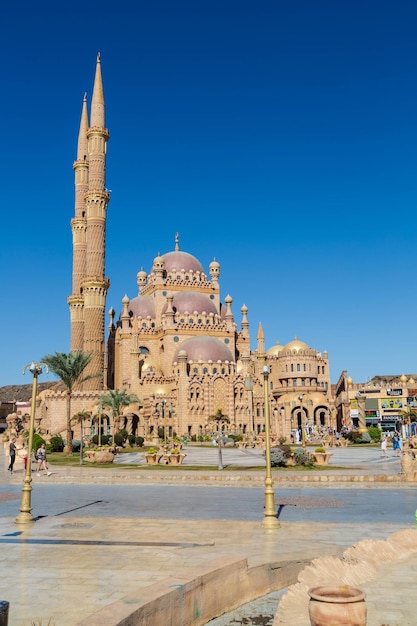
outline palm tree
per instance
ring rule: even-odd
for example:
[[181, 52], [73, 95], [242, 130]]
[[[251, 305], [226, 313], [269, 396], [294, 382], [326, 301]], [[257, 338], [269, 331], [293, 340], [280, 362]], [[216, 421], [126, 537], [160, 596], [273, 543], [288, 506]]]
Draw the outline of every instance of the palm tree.
[[73, 452], [72, 444], [71, 411], [71, 400], [74, 387], [79, 384], [94, 377], [100, 376], [100, 374], [82, 377], [83, 372], [92, 359], [92, 355], [81, 351], [76, 351], [67, 353], [56, 352], [55, 355], [46, 355], [42, 360], [49, 368], [49, 370], [59, 377], [66, 387], [66, 414], [67, 418], [66, 423], [66, 431], [67, 429], [65, 452], [71, 456]]
[[80, 425], [80, 465], [82, 465], [83, 459], [83, 423], [85, 419], [87, 419], [91, 418], [91, 413], [85, 410], [81, 411], [80, 411], [73, 416], [73, 420], [76, 420]]
[[221, 408], [219, 408], [214, 415], [210, 416], [207, 423], [216, 423], [217, 428], [218, 450], [218, 469], [223, 471], [222, 450], [222, 437], [221, 435], [224, 425], [230, 422], [230, 420], [228, 416], [224, 414]]
[[123, 408], [134, 402], [139, 402], [139, 398], [134, 394], [128, 394], [126, 389], [121, 391], [117, 390], [110, 390], [106, 393], [101, 395], [98, 402], [104, 407], [110, 408], [112, 415], [112, 439], [113, 447], [115, 444], [115, 439], [116, 421], [118, 425]]
[[403, 410], [399, 411], [402, 421], [402, 423], [408, 427], [408, 439], [410, 439], [412, 435], [411, 423], [417, 421], [417, 410], [410, 405], [409, 405]]

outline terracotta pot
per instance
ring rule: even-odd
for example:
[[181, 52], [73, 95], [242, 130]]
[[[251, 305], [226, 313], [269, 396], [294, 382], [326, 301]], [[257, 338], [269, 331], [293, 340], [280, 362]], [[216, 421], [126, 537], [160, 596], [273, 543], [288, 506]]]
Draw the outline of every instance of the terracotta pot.
[[320, 586], [309, 589], [308, 594], [310, 595], [309, 608], [309, 613], [311, 626], [366, 626], [367, 610], [365, 599], [366, 594], [359, 589], [348, 585], [342, 585], [338, 586]]

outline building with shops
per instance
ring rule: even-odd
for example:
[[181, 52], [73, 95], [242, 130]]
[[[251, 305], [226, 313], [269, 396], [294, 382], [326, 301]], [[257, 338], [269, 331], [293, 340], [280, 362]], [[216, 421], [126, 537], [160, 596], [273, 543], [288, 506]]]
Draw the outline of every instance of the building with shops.
[[347, 376], [347, 372], [342, 372], [335, 389], [335, 399], [339, 424], [344, 424], [348, 427], [366, 429], [372, 426], [378, 426], [385, 432], [400, 431], [404, 423], [403, 435], [407, 436], [411, 424], [412, 434], [415, 434], [415, 428], [413, 411], [417, 411], [417, 392], [416, 375], [382, 376], [376, 376], [367, 382], [355, 384], [351, 377]]

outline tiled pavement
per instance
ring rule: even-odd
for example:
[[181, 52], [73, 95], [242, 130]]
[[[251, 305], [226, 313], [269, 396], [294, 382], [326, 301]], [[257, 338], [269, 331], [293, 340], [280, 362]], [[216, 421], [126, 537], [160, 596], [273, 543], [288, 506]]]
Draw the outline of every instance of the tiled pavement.
[[[384, 539], [397, 530], [415, 527], [411, 520], [409, 526], [380, 523], [376, 510], [375, 521], [353, 524], [310, 523], [306, 522], [282, 523], [278, 531], [264, 532], [260, 523], [217, 520], [172, 520], [161, 502], [161, 517], [154, 519], [115, 517], [76, 517], [46, 517], [24, 526], [15, 523], [15, 518], [0, 516], [1, 569], [0, 600], [10, 601], [9, 626], [41, 625], [72, 626], [95, 611], [125, 596], [179, 572], [185, 573], [222, 556], [246, 558], [250, 567], [263, 563], [286, 560], [306, 560], [325, 555], [339, 555], [343, 549], [365, 538]], [[368, 626], [414, 626], [417, 622], [415, 615], [415, 581], [417, 558], [410, 556], [399, 563], [380, 568], [378, 578], [361, 586], [367, 592]], [[391, 488], [400, 489], [405, 483], [395, 482], [399, 474], [398, 459], [380, 459], [378, 450], [359, 450], [356, 456], [351, 455], [352, 451], [335, 451], [334, 464], [344, 465], [344, 469], [317, 475], [322, 477], [326, 474], [341, 480], [354, 476], [391, 477]], [[117, 463], [110, 471], [102, 469], [73, 468], [65, 473], [60, 470], [48, 478], [34, 476], [32, 497], [36, 497], [37, 481], [53, 480], [55, 484], [68, 482], [89, 484], [106, 483], [115, 484], [134, 484], [138, 481], [130, 470]], [[16, 514], [19, 509], [19, 499], [11, 488], [22, 482], [22, 473], [17, 473], [11, 478], [5, 470], [0, 496], [16, 498]], [[206, 486], [231, 484], [218, 478], [220, 473], [225, 478], [228, 472], [200, 471], [198, 481]], [[262, 472], [255, 472], [256, 478], [247, 482], [244, 477], [252, 471], [236, 471], [233, 485], [262, 487]], [[223, 450], [225, 464], [241, 464], [248, 455], [240, 455], [235, 451]], [[183, 485], [185, 473], [160, 471], [158, 475], [159, 481], [181, 480]], [[142, 479], [153, 483], [156, 474], [141, 469]], [[203, 464], [201, 451], [197, 451], [192, 463]], [[204, 457], [207, 464], [215, 465], [215, 450], [211, 450], [212, 458]], [[0, 448], [0, 467], [5, 467], [4, 451]], [[285, 483], [290, 484], [294, 477], [286, 473]], [[374, 483], [386, 487], [385, 480]], [[257, 461], [261, 467], [263, 461], [260, 456]], [[189, 458], [194, 454], [189, 447]]]

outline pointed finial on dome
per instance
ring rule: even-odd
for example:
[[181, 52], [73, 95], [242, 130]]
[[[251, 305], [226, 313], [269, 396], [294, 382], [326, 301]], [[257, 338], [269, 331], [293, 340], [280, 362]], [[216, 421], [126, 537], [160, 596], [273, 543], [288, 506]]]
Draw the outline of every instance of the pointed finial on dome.
[[179, 234], [180, 233], [176, 232], [175, 237], [175, 251], [179, 251]]

